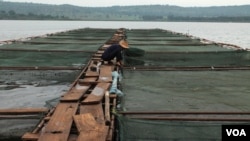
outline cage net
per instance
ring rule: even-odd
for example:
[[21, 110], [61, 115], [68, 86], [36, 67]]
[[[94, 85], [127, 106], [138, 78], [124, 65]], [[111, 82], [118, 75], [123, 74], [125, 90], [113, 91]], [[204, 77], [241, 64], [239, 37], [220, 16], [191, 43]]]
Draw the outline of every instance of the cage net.
[[221, 134], [220, 124], [212, 123], [187, 122], [167, 121], [158, 121], [144, 120], [132, 119], [124, 117], [118, 117], [120, 130], [120, 137], [121, 141], [202, 141], [220, 141], [221, 139]]
[[[154, 72], [130, 70], [124, 72], [124, 77], [122, 82], [123, 90], [125, 94], [125, 101], [123, 110], [127, 112], [135, 111], [136, 112], [160, 111], [177, 112], [202, 112], [206, 111], [213, 112], [246, 112], [250, 110], [250, 108], [248, 92], [250, 92], [250, 85], [249, 81], [250, 71], [197, 71], [199, 72], [191, 71], [152, 71]], [[121, 141], [177, 141], [221, 141], [221, 126], [227, 124], [249, 124], [249, 122], [241, 122], [237, 123], [233, 122], [206, 121], [197, 121], [173, 120], [176, 118], [190, 118], [195, 120], [200, 118], [203, 119], [221, 119], [234, 118], [232, 119], [250, 118], [249, 115], [185, 115], [187, 114], [179, 115], [172, 114], [174, 115], [146, 115], [146, 117], [156, 118], [166, 117], [171, 119], [169, 120], [145, 120], [143, 115], [118, 115], [117, 117], [119, 124], [119, 133]]]
[[[249, 122], [243, 122], [235, 123], [235, 121], [227, 122], [227, 119], [238, 119], [236, 118], [250, 119], [249, 115], [244, 116], [240, 115], [191, 115], [187, 114], [155, 115], [149, 114], [141, 115], [136, 113], [144, 112], [144, 113], [156, 111], [163, 112], [213, 112], [217, 113], [224, 112], [246, 112], [250, 110], [249, 98], [250, 87], [249, 78], [250, 74], [249, 69], [245, 70], [232, 69], [247, 66], [248, 68], [250, 60], [250, 53], [242, 50], [236, 50], [232, 48], [224, 48], [214, 43], [202, 43], [201, 39], [191, 38], [185, 35], [156, 29], [150, 30], [128, 30], [127, 35], [130, 47], [145, 51], [145, 54], [135, 53], [124, 53], [125, 63], [126, 68], [123, 73], [122, 89], [125, 94], [123, 109], [126, 112], [134, 112], [134, 114], [123, 114], [117, 115], [121, 141], [179, 141], [221, 141], [221, 125], [228, 124], [249, 124]], [[216, 71], [212, 69], [202, 70], [204, 69], [191, 69], [187, 70], [181, 69], [171, 70], [164, 70], [160, 68], [174, 68], [177, 67], [191, 67], [195, 68], [210, 67], [230, 67], [226, 70]], [[160, 119], [164, 117], [168, 119], [165, 120], [148, 120], [153, 118]], [[166, 120], [169, 119], [184, 118], [183, 120]], [[201, 119], [207, 118], [207, 121], [195, 121]], [[184, 120], [185, 118], [192, 119], [193, 120]], [[216, 121], [216, 119], [222, 119], [222, 121]]]
[[241, 71], [237, 70], [227, 71], [148, 71], [126, 70], [122, 81], [123, 91], [126, 94], [125, 99], [125, 107], [127, 111], [199, 111], [250, 111], [250, 106], [248, 92], [250, 92], [250, 85], [249, 81], [250, 77], [250, 71]]
[[[63, 48], [63, 45], [60, 49], [64, 51], [51, 51], [60, 46], [50, 46], [50, 44], [45, 44], [42, 46], [47, 48], [45, 52], [43, 48], [39, 49], [40, 45], [26, 45], [18, 43], [9, 44], [3, 45], [0, 49], [18, 49], [16, 50], [0, 50], [0, 68], [1, 66], [0, 75], [0, 80], [1, 90], [9, 90], [17, 88], [24, 87], [23, 85], [29, 85], [39, 87], [53, 86], [72, 83], [76, 78], [84, 67], [88, 62], [92, 54], [92, 48], [86, 49], [88, 52], [71, 51], [67, 51], [67, 47]], [[41, 51], [33, 50], [33, 49], [38, 49]]]
[[1, 51], [0, 54], [0, 65], [3, 66], [27, 67], [35, 67], [35, 66], [39, 67], [41, 66], [45, 67], [65, 66], [80, 67], [84, 66], [88, 62], [88, 58], [92, 55], [92, 53], [74, 52], [75, 53], [65, 52], [35, 52], [11, 51]]
[[[10, 49], [20, 49], [18, 50], [24, 49], [28, 49], [37, 51], [41, 51], [45, 50], [49, 52], [49, 50], [57, 51], [61, 51], [61, 50], [66, 52], [75, 51], [83, 51], [90, 52], [90, 53], [95, 51], [100, 47], [101, 43], [95, 44], [89, 44], [85, 45], [84, 43], [80, 44], [80, 43], [73, 44], [73, 41], [71, 41], [72, 43], [65, 44], [59, 41], [57, 41], [53, 44], [52, 42], [48, 43], [47, 44], [44, 40], [44, 43], [36, 43], [33, 40], [28, 40], [29, 41], [30, 41], [29, 44], [26, 40], [26, 44], [25, 42], [17, 42], [13, 44], [7, 44], [0, 46], [0, 49], [9, 49], [10, 51], [14, 51]], [[31, 41], [33, 41], [34, 43], [31, 43]]]
[[88, 63], [89, 59], [103, 43], [104, 44], [106, 40], [108, 40], [115, 31], [110, 29], [94, 29], [84, 28], [86, 29], [81, 29], [58, 33], [56, 34], [47, 35], [43, 37], [36, 37], [19, 41], [15, 41], [10, 44], [2, 44], [0, 47], [0, 52], [1, 82], [9, 80], [21, 80], [23, 81], [27, 79], [27, 81], [36, 80], [45, 80], [72, 81], [75, 77], [80, 71]]
[[144, 56], [136, 57], [125, 56], [125, 64], [128, 66], [155, 66], [176, 67], [212, 67], [210, 66], [218, 67], [222, 67], [220, 66], [227, 67], [232, 67], [247, 66], [249, 65], [250, 57], [250, 52], [246, 51], [229, 51], [225, 52], [213, 52], [193, 53], [195, 52], [190, 53], [186, 52], [178, 53], [154, 53], [146, 52]]
[[130, 47], [145, 51], [145, 55], [135, 54], [129, 54], [125, 52], [125, 64], [128, 66], [154, 66], [177, 67], [198, 67], [225, 66], [229, 67], [248, 66], [250, 59], [250, 54], [248, 51], [240, 50], [236, 50], [232, 48], [225, 48], [215, 43], [211, 42], [204, 43], [201, 41], [202, 39], [191, 37], [181, 34], [177, 33], [173, 33], [156, 29], [146, 31], [144, 30], [131, 30], [127, 31], [127, 40], [129, 41]]
[[45, 86], [46, 84], [49, 85], [61, 84], [70, 83], [74, 81], [80, 72], [80, 70], [36, 70], [0, 70], [1, 75], [0, 73], [1, 80], [0, 84], [12, 85], [17, 84], [24, 85], [28, 85]]
[[235, 122], [231, 123], [227, 122], [197, 122], [169, 121], [161, 121], [143, 120], [133, 119], [121, 116], [118, 116], [119, 127], [120, 135], [120, 141], [221, 141], [221, 130], [222, 132], [221, 126], [224, 125], [249, 125], [249, 123], [247, 122], [240, 123]]
[[[52, 34], [41, 37], [35, 37], [8, 42], [4, 44], [0, 44], [0, 96], [1, 102], [0, 104], [1, 108], [28, 108], [26, 107], [39, 108], [44, 107], [51, 108], [56, 106], [61, 96], [67, 92], [76, 78], [77, 78], [82, 70], [87, 65], [90, 58], [112, 35], [115, 31], [115, 29], [89, 29], [87, 28]], [[25, 118], [33, 118], [28, 120], [26, 119], [6, 119], [0, 121], [0, 140], [19, 140], [24, 133], [33, 129], [42, 117], [44, 117], [44, 112], [43, 114], [29, 115], [25, 115]], [[9, 136], [14, 136], [13, 139]]]
[[77, 77], [85, 66], [87, 65], [90, 58], [112, 35], [116, 31], [113, 29], [94, 29], [84, 28], [86, 29], [81, 29], [51, 34], [41, 37], [35, 37], [13, 41], [12, 43], [0, 44], [0, 95], [5, 97], [5, 93], [14, 94], [18, 93], [19, 95], [27, 91], [42, 95], [45, 95], [49, 98], [44, 98], [47, 107], [55, 106], [63, 92], [67, 90], [69, 86]]

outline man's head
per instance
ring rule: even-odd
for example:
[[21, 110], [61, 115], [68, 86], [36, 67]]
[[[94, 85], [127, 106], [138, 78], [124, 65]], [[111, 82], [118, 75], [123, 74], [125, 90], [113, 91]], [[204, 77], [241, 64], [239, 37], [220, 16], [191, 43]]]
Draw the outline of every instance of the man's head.
[[126, 40], [121, 40], [119, 43], [120, 46], [125, 49], [129, 48], [128, 43]]

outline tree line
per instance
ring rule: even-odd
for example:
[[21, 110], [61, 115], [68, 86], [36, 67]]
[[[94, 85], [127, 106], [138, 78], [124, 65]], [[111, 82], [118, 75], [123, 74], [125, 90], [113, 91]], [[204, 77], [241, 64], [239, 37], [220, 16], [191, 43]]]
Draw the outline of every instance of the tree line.
[[41, 14], [37, 15], [32, 13], [24, 14], [19, 14], [12, 10], [8, 11], [7, 12], [2, 10], [1, 12], [0, 10], [0, 20], [71, 20], [67, 17], [63, 16], [54, 16]]
[[110, 21], [114, 20], [119, 21], [185, 21], [212, 22], [216, 21], [221, 22], [250, 22], [250, 5], [234, 6], [203, 7], [183, 7], [167, 5], [150, 5], [128, 6], [97, 7], [82, 7], [70, 5], [52, 5], [44, 4], [26, 3], [10, 2], [0, 1], [0, 19], [29, 20], [106, 20]]

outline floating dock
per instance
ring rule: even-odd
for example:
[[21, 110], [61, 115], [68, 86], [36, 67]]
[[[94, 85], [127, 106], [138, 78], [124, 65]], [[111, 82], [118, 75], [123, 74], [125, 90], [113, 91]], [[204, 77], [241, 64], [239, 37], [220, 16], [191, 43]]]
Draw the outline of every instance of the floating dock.
[[[122, 29], [82, 29], [48, 35], [44, 37], [37, 37], [24, 41], [12, 41], [0, 46], [0, 54], [4, 63], [0, 64], [0, 70], [5, 73], [5, 77], [27, 73], [26, 77], [64, 79], [74, 77], [69, 89], [61, 95], [54, 105], [47, 109], [24, 109], [0, 110], [0, 115], [5, 115], [26, 114], [33, 114], [40, 111], [44, 114], [35, 128], [22, 136], [22, 141], [103, 141], [155, 139], [178, 139], [182, 140], [189, 138], [196, 140], [220, 140], [219, 130], [222, 124], [227, 123], [249, 124], [250, 120], [249, 88], [250, 68], [250, 53], [234, 45], [218, 43], [198, 38], [192, 36], [159, 29], [134, 29], [130, 30]], [[128, 40], [130, 47], [144, 50], [146, 54], [142, 56], [124, 55], [124, 61], [125, 65], [122, 69], [112, 64], [101, 60], [102, 53], [112, 44], [116, 44], [123, 39]], [[111, 86], [114, 81], [113, 71], [122, 72], [123, 78], [117, 82], [118, 88], [125, 94], [123, 98], [122, 109], [117, 109], [117, 105], [122, 101], [117, 95], [109, 92]], [[176, 134], [180, 129], [184, 129], [184, 133]], [[35, 71], [43, 71], [38, 76]], [[196, 134], [188, 134], [193, 131]], [[209, 133], [204, 133], [205, 129]]]

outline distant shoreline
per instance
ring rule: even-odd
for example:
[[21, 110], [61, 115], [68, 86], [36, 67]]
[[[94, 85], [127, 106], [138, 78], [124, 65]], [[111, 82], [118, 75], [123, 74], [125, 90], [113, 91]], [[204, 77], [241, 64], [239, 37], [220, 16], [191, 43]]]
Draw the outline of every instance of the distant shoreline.
[[119, 21], [123, 22], [122, 21], [126, 22], [129, 21], [134, 22], [132, 21], [137, 22], [202, 22], [200, 23], [204, 22], [208, 22], [213, 23], [213, 22], [220, 23], [250, 23], [250, 19], [248, 20], [204, 20], [206, 19], [202, 20], [203, 19], [197, 20], [172, 20], [166, 21], [168, 20], [164, 21], [160, 20], [159, 21], [155, 20], [156, 21], [150, 20], [78, 20], [70, 19], [72, 20], [68, 19], [31, 19], [23, 18], [25, 19], [18, 18], [20, 19], [0, 19], [0, 21], [8, 20], [12, 21], [11, 20], [15, 21], [15, 20], [19, 21], [17, 20], [23, 21], [27, 20], [28, 21], [111, 21], [111, 22], [115, 21]]
[[60, 20], [75, 21], [143, 21], [166, 22], [238, 22], [250, 23], [250, 5], [232, 6], [223, 6], [201, 7], [185, 7], [166, 5], [149, 5], [127, 6], [98, 7], [82, 7], [70, 5], [54, 5], [33, 3], [17, 2], [10, 2], [0, 1], [0, 20], [52, 20], [56, 21]]

